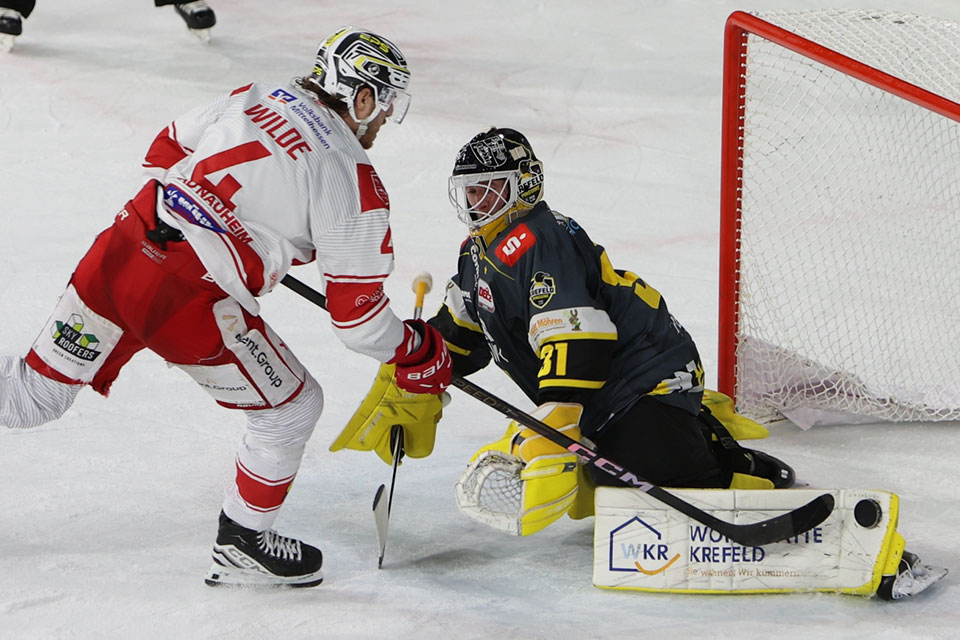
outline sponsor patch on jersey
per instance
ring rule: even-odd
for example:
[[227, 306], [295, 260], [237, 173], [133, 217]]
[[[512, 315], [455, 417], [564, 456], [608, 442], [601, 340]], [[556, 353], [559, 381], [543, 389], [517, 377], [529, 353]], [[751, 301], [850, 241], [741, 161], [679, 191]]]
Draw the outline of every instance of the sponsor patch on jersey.
[[182, 189], [173, 184], [168, 184], [164, 190], [163, 204], [170, 213], [177, 215], [192, 224], [220, 233], [225, 233], [224, 229], [206, 214], [202, 207]]
[[556, 292], [556, 286], [554, 278], [548, 273], [539, 270], [532, 279], [529, 295], [529, 299], [532, 305], [539, 309], [544, 308], [554, 296]]
[[389, 198], [386, 190], [372, 165], [364, 164], [357, 164], [358, 183], [360, 196], [361, 212], [383, 209], [389, 210]]
[[57, 305], [49, 321], [47, 330], [38, 336], [32, 348], [44, 363], [69, 379], [81, 382], [91, 382], [124, 333], [119, 327], [90, 309], [83, 303], [73, 286], [69, 285]]
[[523, 255], [532, 247], [536, 244], [536, 238], [525, 223], [520, 223], [497, 247], [494, 252], [502, 262], [509, 266], [514, 266], [519, 259]]
[[477, 303], [480, 309], [493, 313], [494, 309], [494, 303], [492, 291], [489, 286], [484, 280], [480, 279], [477, 285]]
[[267, 97], [272, 100], [277, 101], [284, 103], [288, 103], [292, 102], [298, 98], [294, 95], [282, 89], [277, 89]]

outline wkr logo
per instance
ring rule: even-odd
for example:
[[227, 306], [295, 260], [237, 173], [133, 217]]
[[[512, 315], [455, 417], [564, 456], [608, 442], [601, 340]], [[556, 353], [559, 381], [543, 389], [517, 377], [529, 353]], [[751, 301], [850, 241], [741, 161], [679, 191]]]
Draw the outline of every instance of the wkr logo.
[[635, 515], [629, 520], [609, 532], [609, 571], [636, 572], [651, 576], [663, 573], [681, 557], [679, 553], [671, 553], [670, 545], [664, 539], [660, 531]]
[[100, 341], [93, 333], [83, 333], [85, 322], [79, 314], [72, 314], [67, 322], [55, 321], [52, 333], [55, 345], [64, 351], [77, 358], [90, 362], [94, 361], [101, 353], [98, 349]]

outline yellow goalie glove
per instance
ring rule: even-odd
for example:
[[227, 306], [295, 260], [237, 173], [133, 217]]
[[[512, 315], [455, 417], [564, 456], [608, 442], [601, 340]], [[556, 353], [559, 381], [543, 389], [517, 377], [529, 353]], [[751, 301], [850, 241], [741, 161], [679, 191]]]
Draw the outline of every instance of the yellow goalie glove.
[[[484, 446], [476, 452], [456, 485], [458, 508], [467, 516], [491, 527], [515, 535], [532, 535], [566, 514], [576, 502], [581, 473], [578, 457], [545, 437], [513, 421], [500, 440]], [[579, 419], [582, 413], [582, 405], [563, 403], [546, 403], [530, 414], [576, 441], [580, 439]]]
[[374, 450], [387, 465], [393, 465], [390, 437], [391, 426], [400, 425], [404, 431], [403, 447], [405, 455], [415, 458], [426, 457], [433, 451], [437, 424], [442, 416], [442, 408], [449, 397], [446, 393], [438, 394], [417, 394], [404, 391], [395, 386], [394, 365], [382, 364], [370, 391], [343, 430], [330, 447], [330, 451], [337, 451], [346, 448], [361, 451]]

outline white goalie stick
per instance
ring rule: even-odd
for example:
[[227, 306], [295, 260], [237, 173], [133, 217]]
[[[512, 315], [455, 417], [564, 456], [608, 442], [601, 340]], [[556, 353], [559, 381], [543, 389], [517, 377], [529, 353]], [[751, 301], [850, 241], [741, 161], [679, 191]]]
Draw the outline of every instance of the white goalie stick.
[[[831, 493], [825, 493], [797, 508], [772, 518], [755, 523], [735, 524], [717, 518], [658, 486], [652, 484], [610, 459], [600, 455], [597, 451], [565, 435], [458, 375], [454, 374], [452, 380], [453, 385], [505, 416], [514, 420], [580, 457], [583, 463], [591, 466], [615, 478], [625, 486], [645, 492], [694, 520], [709, 527], [729, 539], [741, 545], [755, 547], [778, 542], [798, 536], [823, 522], [833, 511], [835, 500]], [[288, 274], [281, 281], [284, 285], [322, 308], [326, 308], [326, 300], [323, 295]]]

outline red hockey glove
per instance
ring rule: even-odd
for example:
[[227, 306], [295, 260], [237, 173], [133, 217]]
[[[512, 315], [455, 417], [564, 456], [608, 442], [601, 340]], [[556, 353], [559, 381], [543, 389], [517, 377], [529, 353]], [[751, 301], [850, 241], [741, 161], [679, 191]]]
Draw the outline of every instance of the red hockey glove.
[[[387, 364], [396, 364], [395, 374], [397, 386], [402, 389], [414, 393], [440, 394], [450, 383], [452, 372], [452, 360], [441, 334], [433, 327], [420, 320], [404, 320], [405, 336], [403, 342], [398, 346], [395, 356]], [[420, 346], [414, 348], [418, 341]]]

